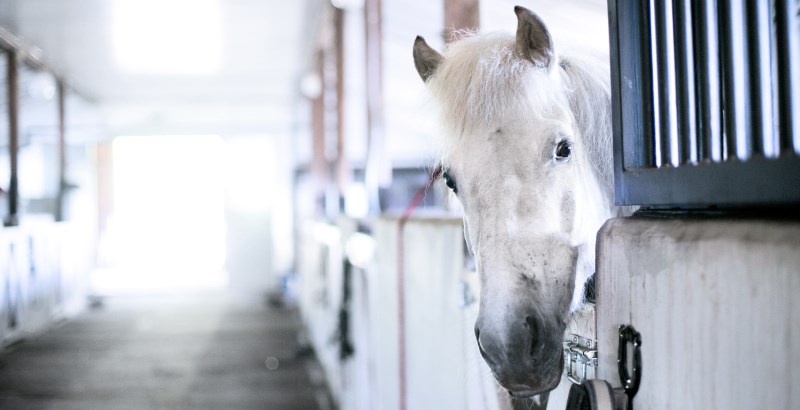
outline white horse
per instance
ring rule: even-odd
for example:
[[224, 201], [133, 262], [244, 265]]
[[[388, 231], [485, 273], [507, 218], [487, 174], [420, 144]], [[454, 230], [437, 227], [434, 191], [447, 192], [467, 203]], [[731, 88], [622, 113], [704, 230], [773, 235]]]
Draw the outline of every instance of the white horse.
[[443, 177], [463, 206], [466, 241], [475, 258], [481, 281], [480, 308], [475, 330], [478, 346], [498, 382], [515, 397], [530, 397], [556, 388], [563, 370], [562, 340], [571, 313], [581, 305], [585, 283], [594, 271], [596, 234], [602, 224], [619, 211], [613, 203], [610, 80], [607, 64], [557, 54], [550, 35], [541, 18], [519, 5], [515, 10], [519, 21], [516, 36], [495, 34], [469, 35], [449, 45], [443, 55], [429, 47], [421, 37], [416, 38], [413, 51], [415, 66], [440, 108], [445, 139], [442, 161]]

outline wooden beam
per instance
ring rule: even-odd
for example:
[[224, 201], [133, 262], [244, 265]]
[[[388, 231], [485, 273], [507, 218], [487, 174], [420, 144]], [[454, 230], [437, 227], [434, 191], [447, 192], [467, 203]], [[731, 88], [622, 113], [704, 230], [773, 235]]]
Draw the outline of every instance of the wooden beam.
[[58, 173], [59, 182], [56, 201], [55, 218], [56, 221], [62, 221], [66, 218], [64, 214], [67, 184], [66, 183], [66, 160], [65, 109], [66, 100], [64, 83], [58, 78], [57, 83], [58, 122], [58, 164], [59, 168]]
[[387, 165], [381, 160], [384, 143], [384, 124], [382, 75], [383, 71], [382, 44], [382, 0], [366, 0], [364, 9], [365, 15], [365, 49], [366, 77], [367, 129], [367, 154], [365, 172], [365, 184], [369, 198], [369, 210], [372, 215], [380, 212], [380, 200], [379, 196], [382, 168]]
[[316, 54], [315, 68], [320, 84], [320, 89], [319, 94], [311, 98], [312, 154], [310, 169], [313, 177], [315, 190], [315, 199], [321, 204], [324, 197], [325, 187], [327, 179], [327, 163], [325, 155], [325, 144], [326, 138], [325, 131], [324, 96], [326, 91], [324, 71], [324, 54], [323, 50], [318, 50]]
[[335, 174], [335, 179], [340, 203], [343, 199], [346, 187], [349, 181], [349, 176], [347, 159], [345, 149], [346, 144], [345, 123], [345, 102], [344, 29], [344, 10], [339, 8], [334, 8], [333, 22], [334, 24], [334, 45], [336, 77], [336, 129], [337, 137], [336, 141]]
[[445, 25], [444, 38], [445, 42], [451, 42], [454, 38], [453, 34], [460, 30], [475, 30], [479, 28], [479, 17], [480, 11], [479, 4], [479, 0], [444, 0], [445, 18]]
[[19, 135], [18, 123], [19, 115], [19, 96], [18, 71], [20, 59], [17, 50], [10, 50], [8, 53], [7, 70], [7, 79], [8, 89], [7, 93], [8, 103], [8, 143], [10, 170], [10, 176], [8, 190], [8, 214], [4, 216], [4, 225], [9, 226], [16, 226], [19, 222], [18, 208], [19, 202], [18, 171]]

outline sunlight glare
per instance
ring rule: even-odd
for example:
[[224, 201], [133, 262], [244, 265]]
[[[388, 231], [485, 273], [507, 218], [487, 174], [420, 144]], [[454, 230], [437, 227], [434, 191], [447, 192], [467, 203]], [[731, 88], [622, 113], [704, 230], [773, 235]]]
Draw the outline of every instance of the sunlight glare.
[[196, 136], [129, 136], [116, 138], [113, 143], [114, 176], [114, 211], [113, 220], [114, 272], [106, 272], [106, 285], [119, 288], [156, 289], [181, 287], [186, 288], [218, 284], [224, 275], [226, 252], [226, 233], [224, 183], [224, 161], [219, 154], [225, 147], [224, 141], [217, 135], [200, 135]]

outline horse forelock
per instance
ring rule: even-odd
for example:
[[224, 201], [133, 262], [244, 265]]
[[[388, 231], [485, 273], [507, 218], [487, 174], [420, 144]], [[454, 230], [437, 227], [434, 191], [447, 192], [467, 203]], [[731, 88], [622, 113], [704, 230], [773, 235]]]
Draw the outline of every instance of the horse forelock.
[[445, 48], [443, 61], [429, 82], [429, 87], [440, 108], [440, 123], [443, 127], [442, 148], [446, 153], [465, 136], [498, 128], [511, 119], [520, 119], [534, 117], [545, 120], [554, 109], [569, 109], [568, 103], [559, 92], [561, 88], [558, 77], [535, 67], [529, 62], [514, 55], [514, 36], [495, 33], [477, 35], [469, 33]]

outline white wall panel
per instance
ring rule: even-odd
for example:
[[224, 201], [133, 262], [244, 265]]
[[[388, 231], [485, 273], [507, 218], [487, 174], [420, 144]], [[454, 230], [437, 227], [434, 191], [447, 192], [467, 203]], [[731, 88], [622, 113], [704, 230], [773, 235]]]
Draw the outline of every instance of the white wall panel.
[[40, 332], [62, 318], [76, 314], [85, 307], [88, 293], [88, 274], [92, 266], [91, 236], [68, 223], [50, 223], [44, 224], [0, 229], [0, 343], [11, 343], [30, 334]]
[[642, 334], [642, 382], [634, 403], [637, 409], [656, 408], [709, 409], [800, 408], [800, 394], [796, 387], [800, 381], [800, 332], [798, 326], [800, 314], [800, 224], [792, 222], [725, 220], [662, 220], [631, 218], [611, 220], [599, 233], [598, 293], [597, 318], [600, 356], [599, 376], [617, 385], [617, 327], [622, 324], [631, 324]]

